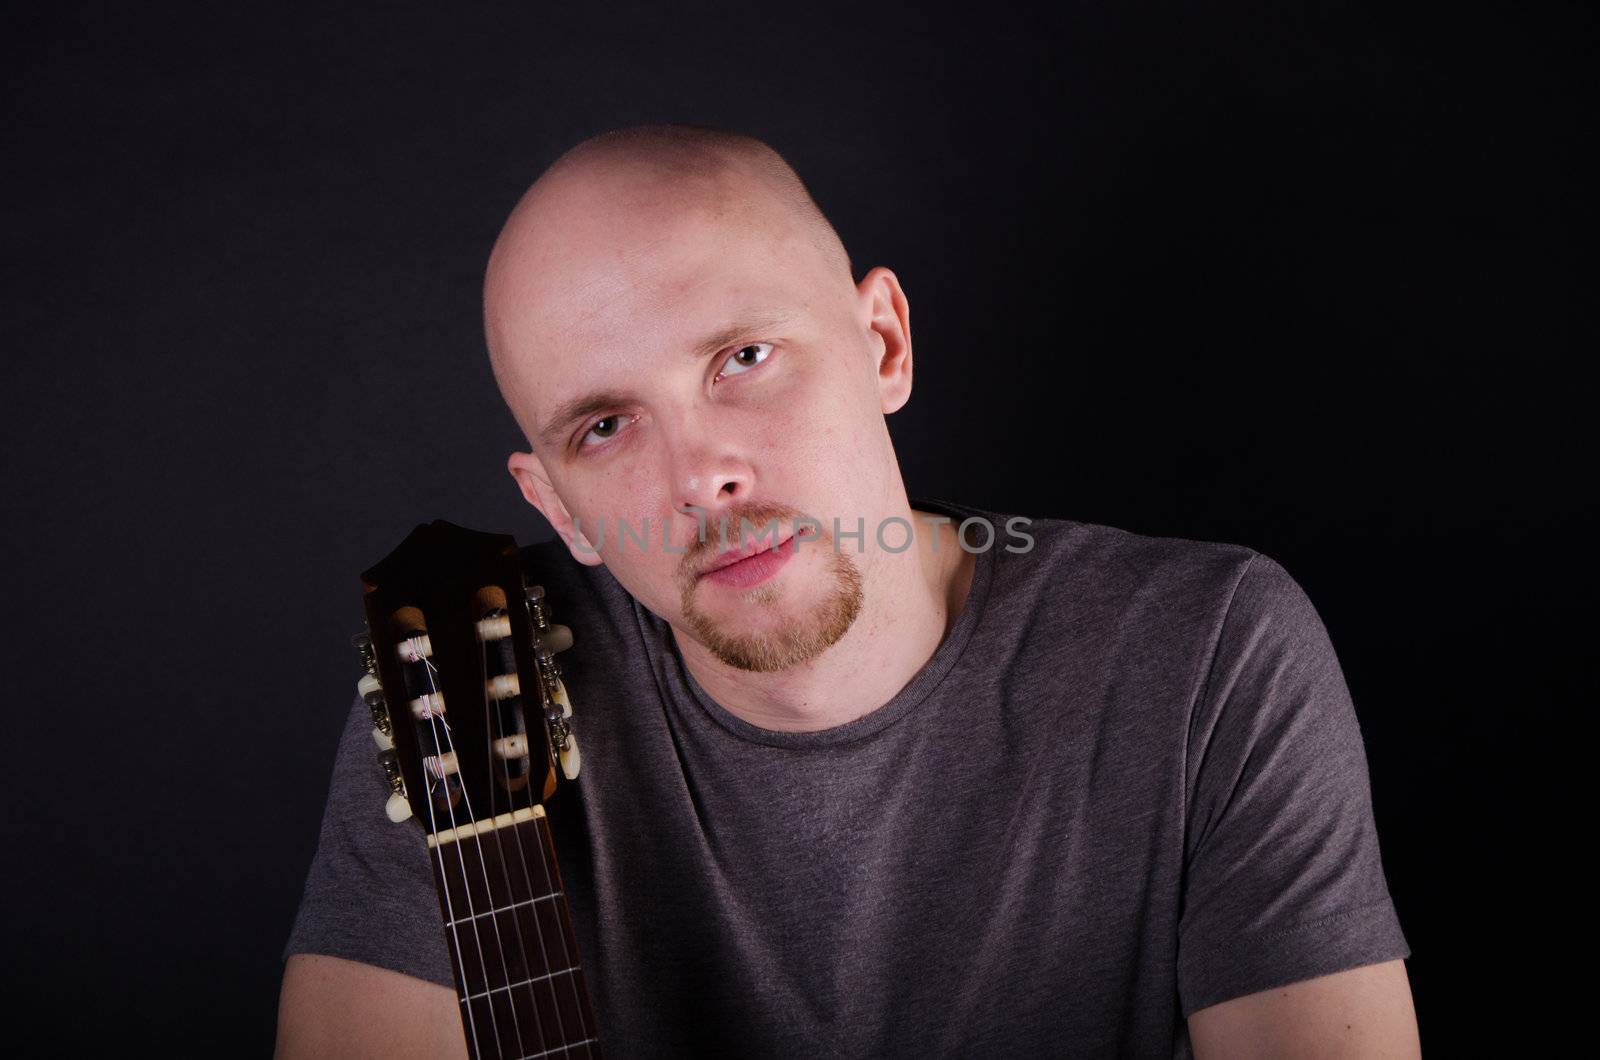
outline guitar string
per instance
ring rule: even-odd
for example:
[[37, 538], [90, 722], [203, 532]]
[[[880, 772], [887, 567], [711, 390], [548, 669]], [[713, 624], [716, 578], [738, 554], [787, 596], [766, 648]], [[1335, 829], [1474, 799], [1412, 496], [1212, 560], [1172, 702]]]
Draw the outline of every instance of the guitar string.
[[[565, 931], [558, 931], [562, 952], [562, 961], [574, 971], [565, 977], [572, 995], [583, 1042], [597, 1037], [589, 1028], [579, 988], [579, 976], [581, 972], [576, 956], [568, 952]], [[540, 835], [537, 819], [534, 823], [534, 839], [537, 843], [542, 864], [548, 866], [545, 847], [545, 835]], [[552, 890], [556, 892], [558, 901], [565, 903], [564, 888], [556, 888], [552, 876]], [[558, 925], [561, 917], [561, 909], [557, 908]], [[547, 866], [545, 870], [549, 876], [549, 870]]]
[[[475, 1057], [482, 1054], [471, 1004], [467, 997], [470, 992], [467, 986], [459, 929], [448, 884], [442, 845], [435, 843], [433, 849], [439, 868], [439, 879], [445, 903], [456, 960], [456, 966], [461, 969], [463, 994], [460, 1000], [465, 1009], [466, 1024]], [[428, 808], [430, 834], [437, 835], [438, 830], [432, 783], [425, 757], [422, 762], [422, 773], [427, 786], [423, 799]], [[423, 711], [432, 728], [436, 752], [439, 746], [437, 726], [432, 726], [432, 704], [424, 699]], [[418, 655], [402, 646], [401, 657], [404, 662], [417, 662]], [[446, 807], [450, 814], [452, 828], [455, 827], [454, 810], [447, 800]], [[403, 694], [410, 695], [409, 681]], [[479, 949], [480, 965], [482, 957], [480, 945]], [[414, 727], [416, 720], [408, 719]], [[487, 969], [483, 976], [487, 983]]]
[[[550, 1002], [556, 1015], [558, 1039], [556, 1045], [562, 1051], [568, 1051], [558, 1000], [555, 994], [548, 953], [539, 923], [537, 901], [543, 888], [535, 887], [526, 859], [522, 854], [519, 833], [521, 825], [513, 822], [509, 827], [513, 834], [513, 846], [517, 849], [530, 902], [529, 909], [535, 936], [538, 940], [544, 969], [547, 974], [544, 983], [551, 993]], [[533, 1008], [536, 1027], [539, 1031], [542, 1056], [558, 1050], [549, 1047], [550, 1041], [544, 1032], [543, 1021], [539, 1013], [538, 998], [531, 973], [527, 985], [529, 1001]], [[528, 763], [524, 772], [525, 787], [532, 779], [532, 740], [527, 725], [526, 699], [519, 690], [520, 710], [523, 716]], [[500, 867], [509, 897], [515, 898], [501, 829], [495, 829], [495, 839], [500, 852]], [[504, 723], [500, 699], [493, 699], [489, 708], [495, 723], [495, 733], [499, 740], [505, 740]], [[511, 787], [512, 781], [509, 758], [501, 757], [501, 767], [504, 778], [508, 810], [512, 808]], [[514, 903], [512, 909], [519, 945], [528, 935], [523, 929], [518, 905]], [[516, 673], [515, 664], [506, 671], [503, 647], [514, 647], [502, 640], [497, 643], [497, 653], [500, 659], [502, 672]], [[480, 639], [482, 645], [484, 671], [487, 675], [489, 653], [488, 642]], [[486, 742], [490, 739], [486, 728]], [[489, 761], [493, 761], [491, 747]]]
[[[557, 886], [558, 869], [553, 872], [546, 851], [546, 837], [550, 834], [547, 819], [544, 834], [540, 832], [539, 821], [535, 820], [532, 834], [538, 850], [542, 871], [558, 904], [555, 908], [558, 929], [557, 933], [561, 947], [563, 964], [574, 971], [566, 977], [578, 1021], [582, 1042], [597, 1037], [589, 1026], [579, 985], [582, 973], [579, 955], [569, 952], [563, 918], [566, 900], [563, 887]], [[539, 713], [543, 714], [543, 697], [541, 693]], [[570, 920], [570, 912], [565, 916]], [[552, 980], [552, 993], [555, 985]]]
[[[447, 717], [432, 708], [438, 697], [436, 676], [437, 670], [429, 657], [418, 654], [417, 659], [423, 663], [428, 679], [431, 696], [424, 709], [433, 735], [438, 781], [444, 792], [446, 805], [452, 830], [458, 828], [454, 806], [449, 797], [449, 783], [443, 760], [446, 754], [454, 751], [453, 735]], [[461, 880], [486, 993], [491, 1028], [495, 1036], [496, 1053], [500, 1052], [498, 1020], [494, 1007], [490, 976], [483, 952], [482, 937], [478, 927], [477, 916], [468, 880], [465, 856], [461, 848], [461, 837], [458, 832], [454, 844], [461, 869]], [[475, 821], [466, 785], [460, 779], [458, 755], [458, 782], [468, 821]], [[462, 999], [471, 1017], [472, 1007], [469, 985], [463, 968], [462, 985], [467, 992]], [[439, 729], [442, 725], [449, 750], [439, 741]], [[513, 1008], [513, 1027], [520, 1045], [520, 1029], [517, 1025]], [[441, 871], [441, 879], [448, 893], [448, 878]], [[441, 843], [435, 847], [440, 850], [441, 870], [444, 863]], [[485, 882], [487, 894], [487, 873], [485, 869]], [[433, 782], [429, 782], [430, 796]], [[452, 909], [449, 913], [454, 920], [454, 913]], [[424, 773], [428, 772], [425, 760]]]
[[[577, 975], [581, 974], [581, 970], [566, 977], [573, 997], [574, 1007], [578, 1014], [580, 1027], [585, 1039], [596, 1037], [588, 1026], [581, 995], [579, 991]], [[551, 871], [549, 857], [547, 857], [545, 836], [540, 835], [536, 820], [534, 833], [541, 863], [546, 879], [551, 882], [552, 890], [561, 894], [560, 902], [565, 902], [564, 888], [555, 887], [556, 874]], [[579, 963], [574, 955], [568, 952], [566, 932], [562, 929], [559, 933], [563, 960], [568, 968], [577, 968]], [[558, 909], [558, 925], [560, 922], [560, 909]]]

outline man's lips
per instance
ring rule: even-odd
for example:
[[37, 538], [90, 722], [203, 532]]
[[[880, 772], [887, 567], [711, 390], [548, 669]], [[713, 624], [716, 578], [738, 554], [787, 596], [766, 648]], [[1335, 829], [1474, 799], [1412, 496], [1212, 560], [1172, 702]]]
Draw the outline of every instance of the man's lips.
[[775, 542], [765, 535], [762, 539], [748, 543], [742, 548], [727, 549], [701, 571], [702, 575], [707, 574], [782, 545], [788, 541], [788, 537]]

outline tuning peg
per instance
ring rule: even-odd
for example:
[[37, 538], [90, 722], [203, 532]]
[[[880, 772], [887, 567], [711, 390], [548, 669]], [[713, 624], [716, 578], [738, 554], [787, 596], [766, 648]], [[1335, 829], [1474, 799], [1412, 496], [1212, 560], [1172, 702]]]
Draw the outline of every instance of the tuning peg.
[[560, 678], [556, 678], [550, 697], [552, 702], [561, 708], [561, 718], [570, 718], [573, 713], [572, 706], [568, 697], [563, 683]]
[[406, 796], [400, 793], [393, 793], [386, 802], [386, 813], [390, 821], [398, 824], [412, 817], [412, 808]]
[[382, 686], [378, 676], [377, 662], [374, 649], [369, 634], [364, 631], [352, 637], [352, 642], [359, 654], [363, 669], [363, 673], [357, 684], [358, 696], [371, 707], [382, 703]]
[[562, 748], [559, 753], [559, 760], [566, 779], [574, 780], [578, 777], [581, 765], [581, 758], [576, 735], [569, 732]]
[[358, 683], [358, 692], [368, 708], [374, 725], [373, 736], [380, 750], [388, 750], [393, 745], [390, 739], [392, 728], [385, 699], [377, 679], [369, 676], [361, 679]]
[[375, 655], [369, 632], [365, 629], [353, 636], [351, 642], [361, 658], [364, 670], [369, 674], [375, 673], [376, 669]]
[[538, 635], [538, 647], [541, 652], [555, 653], [567, 650], [573, 643], [573, 636], [570, 628], [560, 624], [551, 624], [548, 629]]
[[392, 823], [400, 823], [412, 816], [412, 809], [405, 793], [405, 784], [397, 754], [391, 749], [380, 753], [379, 760], [392, 792], [385, 805], [387, 815]]
[[376, 659], [369, 632], [364, 631], [352, 637], [352, 642], [360, 654], [364, 672], [357, 685], [358, 695], [369, 708], [375, 726], [372, 733], [375, 743], [380, 751], [390, 751], [393, 747], [390, 722], [380, 680], [377, 675]]

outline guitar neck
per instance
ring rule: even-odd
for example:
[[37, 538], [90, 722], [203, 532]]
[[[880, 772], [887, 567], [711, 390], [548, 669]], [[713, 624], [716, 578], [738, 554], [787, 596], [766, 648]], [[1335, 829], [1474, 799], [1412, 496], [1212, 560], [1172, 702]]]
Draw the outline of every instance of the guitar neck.
[[543, 806], [535, 805], [490, 820], [428, 835], [428, 844], [451, 956], [469, 1054], [477, 1060], [499, 1057], [600, 1056], [597, 1026], [579, 960], [577, 944]]

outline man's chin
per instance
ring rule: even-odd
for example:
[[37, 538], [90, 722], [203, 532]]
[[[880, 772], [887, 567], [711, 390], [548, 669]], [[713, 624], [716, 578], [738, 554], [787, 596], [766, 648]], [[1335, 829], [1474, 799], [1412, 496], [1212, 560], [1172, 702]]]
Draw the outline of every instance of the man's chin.
[[707, 600], [703, 608], [694, 593], [685, 602], [684, 617], [696, 640], [725, 665], [749, 672], [775, 672], [790, 669], [815, 659], [845, 636], [859, 615], [863, 597], [859, 575], [848, 561], [836, 565], [832, 587], [822, 599], [801, 604], [770, 582], [740, 593], [735, 600]]
[[762, 673], [781, 672], [810, 662], [818, 657], [841, 638], [846, 629], [830, 634], [820, 630], [802, 631], [791, 628], [780, 634], [725, 634], [715, 628], [700, 628], [695, 630], [697, 638], [712, 655], [727, 666], [747, 672]]

